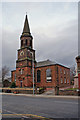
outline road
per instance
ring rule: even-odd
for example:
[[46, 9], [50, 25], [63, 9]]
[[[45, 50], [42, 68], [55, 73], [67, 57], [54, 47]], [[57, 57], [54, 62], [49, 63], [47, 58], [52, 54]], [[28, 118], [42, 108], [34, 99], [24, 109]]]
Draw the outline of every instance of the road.
[[77, 99], [63, 98], [51, 98], [35, 97], [23, 96], [7, 95], [2, 95], [2, 113], [5, 114], [31, 114], [41, 116], [48, 118], [78, 118], [78, 101]]

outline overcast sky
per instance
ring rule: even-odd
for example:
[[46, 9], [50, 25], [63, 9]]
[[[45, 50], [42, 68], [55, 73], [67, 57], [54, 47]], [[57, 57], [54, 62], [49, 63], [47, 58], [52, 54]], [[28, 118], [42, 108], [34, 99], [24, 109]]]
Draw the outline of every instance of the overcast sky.
[[[17, 2], [11, 3], [7, 2], [9, 3], [2, 3], [2, 59], [3, 65], [9, 66], [11, 70], [15, 69], [17, 56], [17, 51], [20, 47], [20, 36], [22, 32], [23, 29], [26, 12], [27, 12], [30, 29], [33, 39], [34, 48], [36, 51], [36, 60], [39, 61], [49, 59], [56, 62], [64, 65], [69, 67], [75, 64], [76, 64], [75, 59], [75, 58], [78, 54], [78, 3], [76, 2], [63, 2], [65, 3], [59, 2], [46, 2], [42, 3], [22, 2], [23, 3]], [[1, 30], [1, 26], [0, 24], [0, 28]]]

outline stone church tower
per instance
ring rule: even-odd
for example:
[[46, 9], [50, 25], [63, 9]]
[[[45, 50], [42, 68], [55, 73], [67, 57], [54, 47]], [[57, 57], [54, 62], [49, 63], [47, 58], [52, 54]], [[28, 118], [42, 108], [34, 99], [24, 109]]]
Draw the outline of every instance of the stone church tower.
[[[12, 71], [12, 79], [15, 79], [16, 85], [20, 87], [28, 87], [26, 86], [31, 87], [33, 84], [33, 67], [34, 63], [32, 62], [35, 62], [35, 50], [33, 48], [33, 38], [30, 32], [30, 30], [27, 16], [26, 14], [25, 23], [24, 21], [24, 26], [22, 34], [20, 38], [20, 49], [18, 49], [18, 57], [16, 61], [16, 71]], [[13, 77], [14, 75], [15, 77], [15, 78]]]
[[30, 31], [27, 15], [26, 16], [24, 24], [23, 31], [20, 37], [20, 49], [18, 49], [18, 56], [16, 62], [16, 70], [12, 71], [11, 74], [12, 74], [11, 76], [12, 80], [11, 81], [16, 83], [16, 86], [21, 87], [32, 87], [33, 85], [33, 89], [36, 88], [44, 88], [48, 90], [49, 89], [56, 88], [57, 94], [58, 94], [60, 86], [61, 87], [65, 87], [70, 86], [70, 68], [67, 67], [57, 63], [55, 61], [47, 60], [42, 61], [38, 62], [35, 61], [35, 50], [33, 48], [33, 38], [30, 32]]

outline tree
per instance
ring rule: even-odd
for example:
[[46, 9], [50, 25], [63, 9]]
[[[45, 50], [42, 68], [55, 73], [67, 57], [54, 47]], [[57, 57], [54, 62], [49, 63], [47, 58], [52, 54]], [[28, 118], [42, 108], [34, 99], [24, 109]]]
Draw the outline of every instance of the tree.
[[12, 82], [11, 86], [9, 87], [14, 88], [16, 87], [16, 86], [15, 82]]
[[5, 77], [9, 75], [9, 68], [7, 66], [3, 66], [5, 67], [2, 67], [2, 84], [3, 82], [5, 78]]
[[2, 78], [2, 70], [0, 68], [0, 78]]
[[73, 65], [72, 67], [71, 65], [70, 72], [70, 79], [72, 85], [74, 81], [74, 77], [76, 73], [75, 65]]

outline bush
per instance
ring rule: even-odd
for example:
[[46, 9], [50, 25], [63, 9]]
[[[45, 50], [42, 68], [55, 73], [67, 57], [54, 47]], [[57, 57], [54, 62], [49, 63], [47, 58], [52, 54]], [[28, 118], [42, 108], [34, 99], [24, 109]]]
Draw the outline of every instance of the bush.
[[42, 94], [44, 92], [44, 88], [39, 88], [39, 94]]
[[5, 92], [10, 93], [11, 93], [11, 90], [8, 90]]
[[16, 86], [15, 82], [12, 82], [11, 86], [9, 87], [11, 88], [15, 88]]

